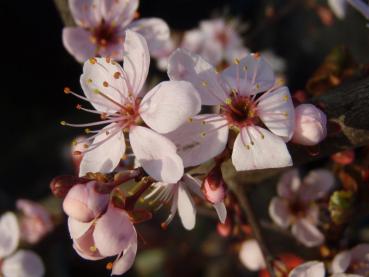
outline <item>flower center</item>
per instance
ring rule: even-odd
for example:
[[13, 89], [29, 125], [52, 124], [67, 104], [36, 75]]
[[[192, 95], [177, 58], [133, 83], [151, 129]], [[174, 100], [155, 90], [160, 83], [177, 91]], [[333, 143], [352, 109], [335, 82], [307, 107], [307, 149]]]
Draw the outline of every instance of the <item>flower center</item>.
[[91, 39], [92, 43], [97, 45], [98, 47], [105, 48], [110, 44], [113, 44], [118, 43], [119, 39], [117, 35], [117, 27], [112, 25], [113, 24], [107, 24], [103, 19], [100, 24], [92, 30], [92, 34]]
[[133, 125], [137, 125], [139, 124], [141, 120], [139, 112], [139, 106], [140, 102], [138, 98], [134, 102], [123, 105], [119, 113], [120, 113], [122, 119], [121, 123], [124, 128], [128, 128]]
[[226, 100], [226, 105], [221, 106], [222, 113], [230, 125], [235, 127], [240, 128], [248, 126], [253, 125], [258, 121], [257, 111], [256, 110], [256, 106], [254, 102], [251, 98], [247, 96], [242, 96], [236, 95]]

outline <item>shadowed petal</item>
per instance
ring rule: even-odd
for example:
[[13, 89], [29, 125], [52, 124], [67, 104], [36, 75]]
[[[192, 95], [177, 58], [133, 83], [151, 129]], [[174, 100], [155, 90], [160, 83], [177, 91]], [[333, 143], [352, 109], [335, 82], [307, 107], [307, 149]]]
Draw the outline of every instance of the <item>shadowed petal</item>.
[[18, 250], [16, 253], [9, 257], [4, 260], [1, 270], [5, 277], [40, 277], [44, 276], [45, 270], [43, 263], [41, 259], [37, 254], [32, 251], [28, 250]]
[[0, 258], [3, 258], [10, 255], [17, 247], [19, 242], [20, 236], [20, 231], [17, 219], [14, 213], [10, 212], [5, 212], [0, 218]]
[[187, 230], [191, 230], [195, 227], [196, 217], [196, 211], [192, 198], [187, 190], [183, 185], [184, 184], [180, 184], [178, 187], [178, 207], [177, 207], [180, 218], [183, 225]]
[[291, 277], [324, 277], [325, 275], [325, 270], [323, 262], [313, 261], [311, 262], [307, 262], [297, 267], [290, 272], [288, 276]]
[[63, 44], [66, 49], [78, 62], [82, 63], [95, 55], [96, 46], [90, 41], [91, 33], [80, 27], [64, 27], [62, 34], [62, 40]]
[[270, 216], [276, 224], [283, 228], [287, 228], [290, 225], [292, 217], [288, 202], [283, 199], [279, 197], [274, 197], [270, 203], [269, 208], [269, 214]]
[[350, 265], [352, 259], [350, 251], [342, 251], [335, 256], [331, 264], [331, 272], [334, 273], [341, 273], [345, 272]]
[[323, 169], [313, 170], [305, 177], [303, 181], [304, 185], [301, 188], [299, 192], [299, 198], [306, 202], [312, 201], [323, 197], [327, 195], [332, 188], [334, 184], [334, 177], [330, 171]]
[[118, 256], [116, 261], [113, 263], [112, 274], [110, 275], [119, 275], [123, 274], [131, 268], [135, 260], [137, 249], [137, 235], [136, 235], [120, 257]]
[[303, 244], [308, 247], [315, 247], [321, 245], [324, 241], [324, 236], [317, 227], [312, 224], [307, 220], [303, 219], [299, 219], [292, 227], [292, 233], [297, 239], [299, 241]]
[[101, 13], [106, 22], [113, 23], [114, 25], [118, 25], [125, 26], [131, 22], [134, 18], [135, 14], [139, 4], [139, 0], [100, 0], [101, 4]]

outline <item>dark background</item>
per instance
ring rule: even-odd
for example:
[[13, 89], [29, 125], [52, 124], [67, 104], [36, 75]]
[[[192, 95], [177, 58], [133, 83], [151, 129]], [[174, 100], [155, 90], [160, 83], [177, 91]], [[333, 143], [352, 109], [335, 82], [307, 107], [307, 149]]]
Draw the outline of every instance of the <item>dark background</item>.
[[[38, 0], [36, 1], [1, 1], [0, 6], [1, 18], [0, 32], [2, 53], [0, 65], [2, 69], [0, 84], [2, 124], [0, 137], [1, 155], [0, 211], [14, 209], [14, 201], [20, 197], [38, 200], [47, 197], [50, 193], [48, 185], [51, 179], [56, 175], [72, 173], [67, 150], [72, 138], [81, 133], [81, 130], [64, 128], [58, 123], [63, 119], [79, 123], [88, 120], [89, 116], [75, 110], [76, 100], [63, 93], [63, 87], [68, 86], [80, 92], [79, 79], [82, 67], [64, 50], [61, 40], [62, 22], [51, 0]], [[346, 20], [329, 27], [323, 25], [314, 11], [304, 8], [301, 1], [283, 1], [235, 0], [231, 1], [209, 0], [142, 0], [139, 11], [142, 17], [160, 17], [167, 21], [171, 28], [178, 30], [184, 30], [196, 27], [199, 21], [217, 14], [225, 14], [241, 18], [243, 23], [249, 27], [244, 33], [245, 45], [252, 50], [273, 49], [277, 54], [286, 59], [288, 65], [287, 74], [291, 90], [303, 88], [307, 79], [322, 61], [323, 57], [336, 45], [344, 44], [349, 46], [355, 58], [368, 62], [369, 30], [365, 28], [365, 20], [351, 9]], [[64, 223], [57, 230], [35, 247], [46, 262], [48, 276], [109, 276], [104, 267], [104, 262], [95, 263], [82, 260], [73, 251]], [[197, 275], [203, 274], [203, 266], [195, 265], [191, 271], [182, 256], [177, 262], [168, 266], [168, 276], [174, 273], [179, 276], [191, 273]], [[274, 4], [277, 11], [282, 11], [293, 2], [291, 10], [284, 17], [272, 22], [266, 22], [264, 12], [267, 4]], [[181, 230], [179, 240], [184, 241], [190, 237], [192, 243], [204, 237], [201, 230], [196, 233], [185, 233], [176, 223], [166, 237], [172, 236], [176, 239], [175, 231]], [[172, 250], [176, 249], [175, 244], [163, 238]], [[235, 265], [239, 272], [243, 272], [239, 265]], [[205, 222], [203, 226], [212, 223]]]

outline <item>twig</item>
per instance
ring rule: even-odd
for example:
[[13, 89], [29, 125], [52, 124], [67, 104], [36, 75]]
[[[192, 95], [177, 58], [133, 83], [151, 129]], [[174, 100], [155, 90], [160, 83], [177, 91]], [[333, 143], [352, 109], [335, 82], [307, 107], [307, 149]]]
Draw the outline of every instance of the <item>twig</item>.
[[251, 227], [256, 240], [257, 240], [261, 249], [266, 265], [268, 271], [271, 277], [276, 277], [273, 267], [273, 261], [274, 259], [272, 255], [266, 245], [261, 231], [261, 227], [259, 221], [257, 220], [253, 211], [246, 192], [245, 193], [241, 184], [239, 184], [230, 187], [238, 201], [241, 208], [243, 212], [246, 216]]
[[70, 12], [68, 4], [68, 0], [54, 0], [55, 5], [64, 24], [64, 26], [68, 27], [71, 26], [75, 26], [74, 20]]

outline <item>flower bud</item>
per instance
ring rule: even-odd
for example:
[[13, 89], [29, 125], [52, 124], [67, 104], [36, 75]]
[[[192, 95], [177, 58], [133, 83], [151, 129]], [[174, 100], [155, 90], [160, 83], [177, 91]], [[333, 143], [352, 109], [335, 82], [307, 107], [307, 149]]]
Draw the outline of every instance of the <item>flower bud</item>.
[[88, 222], [97, 217], [100, 213], [104, 211], [109, 201], [109, 194], [101, 194], [95, 191], [95, 181], [92, 181], [86, 184], [80, 184], [73, 186], [68, 193], [65, 198], [63, 204], [63, 208], [65, 213], [69, 216], [79, 221]]
[[327, 130], [326, 126], [327, 122], [326, 115], [318, 108], [311, 104], [300, 104], [295, 110], [295, 128], [293, 137], [292, 142], [303, 145], [310, 146], [315, 145], [321, 142], [325, 138], [327, 134]]
[[211, 203], [213, 204], [217, 204], [223, 201], [225, 196], [225, 183], [223, 179], [221, 170], [219, 166], [215, 166], [209, 173], [204, 180], [204, 181], [202, 185], [202, 190], [206, 199], [207, 200]]
[[79, 184], [85, 183], [89, 181], [88, 179], [76, 177], [77, 176], [67, 175], [62, 175], [54, 178], [50, 183], [50, 188], [52, 192], [56, 197], [63, 198], [67, 195], [68, 192], [74, 185]]

